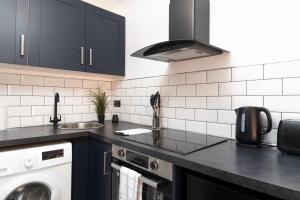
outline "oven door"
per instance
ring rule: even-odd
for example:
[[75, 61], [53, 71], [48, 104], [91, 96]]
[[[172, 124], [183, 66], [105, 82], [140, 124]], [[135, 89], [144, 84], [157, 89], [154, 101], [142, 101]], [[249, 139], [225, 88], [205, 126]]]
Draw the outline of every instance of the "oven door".
[[117, 168], [121, 166], [125, 166], [134, 170], [141, 174], [145, 179], [146, 180], [149, 178], [149, 181], [144, 181], [143, 182], [143, 186], [142, 199], [145, 200], [171, 200], [172, 198], [172, 182], [166, 180], [161, 178], [152, 176], [148, 173], [142, 170], [141, 170], [122, 162], [117, 162], [119, 163], [115, 163], [115, 166], [119, 166], [117, 167], [112, 167], [112, 200], [119, 200], [119, 192], [120, 174], [119, 169], [115, 169]]

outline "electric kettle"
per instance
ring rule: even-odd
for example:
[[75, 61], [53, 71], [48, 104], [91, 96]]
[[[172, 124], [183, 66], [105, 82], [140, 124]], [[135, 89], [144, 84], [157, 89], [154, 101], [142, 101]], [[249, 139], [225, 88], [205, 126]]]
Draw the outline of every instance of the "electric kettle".
[[[241, 107], [235, 110], [236, 114], [236, 138], [237, 142], [243, 144], [256, 145], [260, 145], [262, 141], [262, 136], [270, 132], [272, 128], [272, 119], [270, 111], [268, 109], [261, 107]], [[261, 113], [261, 112], [265, 113], [267, 118], [267, 128], [264, 130], [262, 126]]]

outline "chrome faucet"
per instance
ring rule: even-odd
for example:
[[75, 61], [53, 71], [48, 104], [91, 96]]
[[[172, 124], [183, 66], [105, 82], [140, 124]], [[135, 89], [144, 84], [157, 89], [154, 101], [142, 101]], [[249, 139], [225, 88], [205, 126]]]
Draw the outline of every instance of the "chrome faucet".
[[60, 123], [61, 119], [61, 114], [59, 118], [58, 119], [57, 110], [57, 103], [61, 102], [60, 101], [59, 93], [57, 93], [55, 94], [54, 103], [54, 114], [53, 121], [51, 117], [50, 118], [50, 122], [53, 123], [53, 126], [57, 126], [58, 124], [59, 121]]

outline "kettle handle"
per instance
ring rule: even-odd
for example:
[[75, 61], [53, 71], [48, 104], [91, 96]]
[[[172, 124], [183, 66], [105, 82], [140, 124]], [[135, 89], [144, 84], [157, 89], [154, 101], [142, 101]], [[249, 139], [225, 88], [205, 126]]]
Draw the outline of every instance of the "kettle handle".
[[268, 123], [267, 129], [266, 130], [261, 132], [262, 134], [266, 134], [270, 132], [272, 129], [272, 119], [270, 111], [267, 109], [262, 107], [258, 110], [261, 112], [264, 112], [266, 115]]

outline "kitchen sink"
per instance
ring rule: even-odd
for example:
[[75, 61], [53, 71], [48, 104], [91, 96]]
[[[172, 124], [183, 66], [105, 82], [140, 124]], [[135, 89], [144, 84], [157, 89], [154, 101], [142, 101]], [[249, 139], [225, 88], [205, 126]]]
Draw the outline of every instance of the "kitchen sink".
[[77, 130], [81, 129], [79, 130], [88, 129], [94, 129], [101, 128], [105, 125], [101, 124], [100, 124], [96, 122], [80, 122], [78, 123], [66, 123], [58, 126], [59, 129], [72, 129]]

